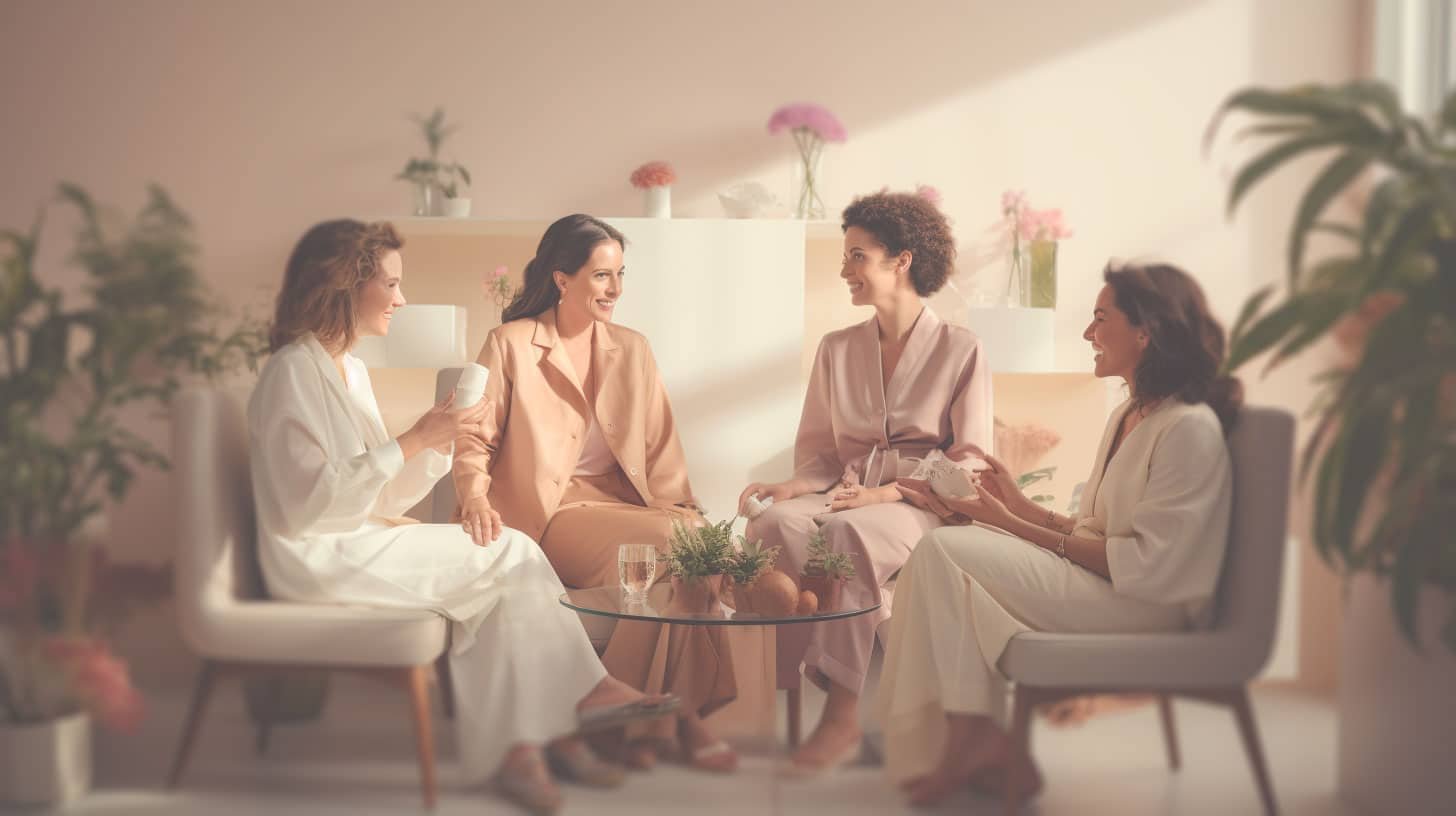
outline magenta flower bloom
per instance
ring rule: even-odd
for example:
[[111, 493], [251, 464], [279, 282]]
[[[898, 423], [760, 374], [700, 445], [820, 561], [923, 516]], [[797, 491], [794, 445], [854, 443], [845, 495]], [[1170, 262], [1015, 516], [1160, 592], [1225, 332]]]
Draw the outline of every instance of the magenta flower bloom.
[[811, 103], [796, 103], [783, 106], [773, 112], [768, 123], [769, 134], [776, 134], [784, 130], [808, 130], [823, 141], [837, 143], [846, 141], [847, 135], [845, 127], [832, 112], [822, 106]]

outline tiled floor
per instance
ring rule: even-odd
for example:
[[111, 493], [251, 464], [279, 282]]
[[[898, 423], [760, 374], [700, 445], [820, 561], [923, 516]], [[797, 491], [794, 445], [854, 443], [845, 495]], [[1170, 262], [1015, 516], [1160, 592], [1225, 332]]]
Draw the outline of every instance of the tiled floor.
[[[184, 700], [180, 694], [154, 701], [153, 712], [141, 734], [125, 738], [98, 733], [97, 791], [66, 812], [134, 816], [269, 814], [394, 814], [420, 811], [411, 735], [402, 700], [385, 688], [347, 677], [338, 679], [322, 722], [277, 730], [268, 756], [256, 758], [236, 687], [225, 687], [215, 698], [182, 790], [173, 794], [159, 789], [179, 729]], [[1056, 729], [1040, 721], [1035, 727], [1036, 749], [1048, 786], [1027, 812], [1039, 814], [1258, 814], [1258, 800], [1231, 715], [1205, 704], [1177, 704], [1184, 765], [1180, 773], [1167, 770], [1155, 707], [1144, 707], [1105, 715], [1080, 728]], [[861, 764], [812, 781], [782, 775], [779, 758], [769, 746], [746, 746], [743, 768], [734, 776], [710, 776], [665, 763], [650, 774], [634, 775], [622, 790], [607, 793], [569, 787], [566, 813], [647, 816], [658, 814], [887, 814], [912, 812], [873, 765]], [[1335, 719], [1330, 702], [1268, 688], [1256, 693], [1256, 708], [1283, 814], [1355, 814], [1334, 797]], [[438, 814], [515, 814], [518, 810], [487, 793], [451, 785], [453, 745], [441, 738], [443, 789]], [[999, 814], [999, 802], [966, 792], [935, 812], [962, 814]], [[808, 697], [805, 710], [817, 713], [819, 700]]]

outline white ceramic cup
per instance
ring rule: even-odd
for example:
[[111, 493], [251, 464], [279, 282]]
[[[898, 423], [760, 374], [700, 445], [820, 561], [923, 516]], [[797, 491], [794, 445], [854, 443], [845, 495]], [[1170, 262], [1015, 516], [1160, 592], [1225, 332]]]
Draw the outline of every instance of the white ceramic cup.
[[457, 410], [474, 406], [483, 396], [489, 374], [489, 369], [476, 363], [469, 363], [463, 368], [455, 388], [455, 399], [451, 410]]

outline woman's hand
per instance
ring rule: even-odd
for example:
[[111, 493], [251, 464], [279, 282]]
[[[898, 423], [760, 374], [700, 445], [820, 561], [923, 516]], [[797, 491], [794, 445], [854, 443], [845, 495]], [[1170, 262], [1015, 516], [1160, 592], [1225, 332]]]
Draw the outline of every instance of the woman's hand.
[[428, 411], [409, 429], [399, 436], [398, 440], [406, 459], [427, 448], [431, 448], [444, 452], [460, 436], [478, 432], [492, 404], [484, 398], [472, 407], [452, 411], [455, 395], [453, 389], [445, 400]]
[[988, 491], [979, 489], [975, 496], [967, 498], [939, 497], [945, 506], [951, 510], [972, 520], [1004, 528], [1007, 522], [1015, 516], [1008, 510], [1006, 505]]
[[976, 483], [981, 490], [990, 494], [1007, 507], [1020, 509], [1021, 502], [1028, 501], [1018, 486], [1016, 477], [1009, 470], [1005, 464], [995, 457], [988, 455], [984, 457], [991, 467], [976, 473]]
[[859, 507], [900, 500], [900, 493], [893, 484], [874, 488], [867, 488], [857, 484], [844, 485], [842, 482], [840, 488], [831, 494], [830, 512], [853, 509]]
[[925, 480], [902, 478], [896, 481], [897, 490], [903, 499], [914, 506], [938, 516], [944, 521], [951, 524], [963, 524], [970, 520], [949, 508], [941, 498], [933, 492]]
[[468, 500], [461, 507], [461, 527], [470, 535], [477, 546], [485, 546], [490, 542], [499, 538], [503, 528], [501, 517], [490, 505], [486, 496], [482, 495]]
[[769, 483], [755, 482], [748, 485], [741, 494], [737, 505], [739, 514], [747, 517], [746, 503], [750, 495], [760, 500], [770, 498], [776, 503], [786, 501], [808, 492], [808, 489], [795, 479], [782, 482], [776, 483]]

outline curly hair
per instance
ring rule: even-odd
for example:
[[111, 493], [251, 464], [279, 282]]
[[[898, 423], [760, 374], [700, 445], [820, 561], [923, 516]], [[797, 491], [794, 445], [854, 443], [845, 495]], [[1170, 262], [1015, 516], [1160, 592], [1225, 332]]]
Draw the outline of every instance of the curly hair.
[[909, 275], [918, 296], [927, 297], [941, 290], [952, 271], [957, 253], [950, 225], [943, 213], [932, 203], [918, 194], [881, 192], [863, 196], [853, 201], [842, 213], [842, 228], [845, 232], [851, 227], [858, 227], [867, 231], [886, 247], [887, 255], [893, 256], [908, 250], [912, 257]]
[[1190, 275], [1177, 267], [1161, 264], [1116, 266], [1110, 262], [1104, 270], [1104, 280], [1111, 286], [1116, 304], [1131, 324], [1146, 331], [1150, 339], [1134, 374], [1134, 396], [1140, 405], [1173, 395], [1187, 404], [1206, 403], [1215, 411], [1226, 434], [1232, 429], [1244, 396], [1240, 380], [1219, 373], [1225, 358], [1225, 332], [1210, 312], [1204, 293]]
[[274, 320], [269, 331], [270, 352], [275, 352], [307, 333], [313, 333], [325, 348], [333, 351], [351, 348], [357, 339], [355, 305], [360, 289], [373, 278], [385, 254], [401, 249], [404, 242], [392, 224], [385, 222], [365, 223], [348, 218], [319, 223], [306, 232], [293, 249], [276, 303]]

